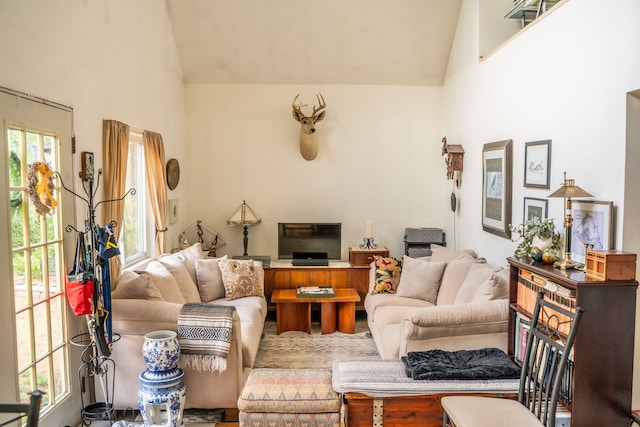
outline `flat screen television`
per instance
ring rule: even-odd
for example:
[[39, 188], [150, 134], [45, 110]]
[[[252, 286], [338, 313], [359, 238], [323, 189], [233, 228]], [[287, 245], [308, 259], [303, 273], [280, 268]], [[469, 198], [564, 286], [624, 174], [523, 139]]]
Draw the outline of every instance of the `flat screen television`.
[[278, 259], [293, 259], [293, 252], [326, 252], [328, 259], [337, 260], [341, 259], [341, 223], [323, 223], [283, 222], [278, 224]]

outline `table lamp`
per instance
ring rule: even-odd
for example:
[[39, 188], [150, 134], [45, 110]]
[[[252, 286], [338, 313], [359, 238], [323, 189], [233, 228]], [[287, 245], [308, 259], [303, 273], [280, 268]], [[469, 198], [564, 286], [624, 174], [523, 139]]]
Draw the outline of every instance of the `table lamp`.
[[254, 211], [248, 206], [243, 199], [243, 202], [226, 223], [230, 226], [244, 225], [244, 229], [243, 233], [244, 237], [243, 241], [244, 245], [244, 251], [243, 256], [248, 256], [247, 250], [248, 248], [248, 226], [258, 225], [261, 222], [261, 218], [257, 217]]
[[549, 197], [559, 198], [560, 197], [564, 198], [565, 215], [563, 224], [565, 228], [565, 256], [563, 260], [557, 261], [553, 265], [562, 269], [573, 268], [577, 268], [581, 267], [581, 264], [571, 260], [571, 246], [572, 224], [573, 220], [572, 215], [572, 205], [571, 198], [580, 197], [593, 197], [590, 193], [575, 185], [575, 179], [566, 179], [566, 172], [564, 172], [564, 182], [560, 188], [548, 196]]

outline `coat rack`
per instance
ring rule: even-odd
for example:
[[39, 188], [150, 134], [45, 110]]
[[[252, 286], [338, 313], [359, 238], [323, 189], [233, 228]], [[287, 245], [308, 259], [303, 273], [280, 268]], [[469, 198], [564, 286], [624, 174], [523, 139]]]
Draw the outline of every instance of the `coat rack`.
[[[83, 363], [78, 371], [78, 378], [82, 387], [86, 378], [90, 383], [88, 388], [89, 402], [85, 405], [83, 392], [81, 396], [83, 424], [88, 425], [94, 420], [108, 419], [111, 425], [114, 421], [113, 415], [113, 401], [115, 364], [111, 358], [111, 345], [119, 339], [118, 335], [112, 333], [110, 316], [111, 304], [111, 294], [108, 261], [99, 256], [97, 249], [99, 242], [97, 236], [100, 228], [96, 222], [96, 209], [99, 205], [123, 200], [127, 196], [136, 194], [135, 188], [131, 188], [120, 198], [94, 202], [99, 187], [102, 169], [98, 169], [96, 182], [94, 186], [93, 153], [82, 152], [82, 170], [79, 175], [81, 179], [85, 197], [66, 187], [59, 172], [53, 172], [53, 177], [60, 180], [62, 188], [87, 204], [89, 214], [82, 231], [72, 225], [66, 225], [65, 232], [75, 231], [85, 242], [89, 233], [87, 253], [79, 254], [86, 257], [86, 269], [83, 275], [83, 280], [94, 280], [94, 289], [92, 299], [92, 313], [86, 316], [88, 328], [88, 333], [79, 334], [71, 339], [72, 344], [83, 347], [81, 359]], [[96, 401], [95, 377], [99, 378], [102, 394], [104, 401]], [[112, 228], [118, 224], [112, 220], [108, 225]]]

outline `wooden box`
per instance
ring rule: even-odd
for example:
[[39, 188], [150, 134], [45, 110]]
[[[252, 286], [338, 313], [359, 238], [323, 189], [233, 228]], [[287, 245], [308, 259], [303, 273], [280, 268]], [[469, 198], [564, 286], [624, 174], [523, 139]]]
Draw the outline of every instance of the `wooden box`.
[[518, 392], [495, 394], [497, 393], [445, 393], [416, 396], [399, 396], [375, 398], [362, 393], [344, 393], [346, 427], [369, 427], [373, 426], [398, 427], [416, 426], [425, 427], [442, 427], [443, 410], [440, 401], [443, 396], [461, 395], [470, 396], [499, 397], [517, 400]]
[[375, 256], [389, 257], [389, 253], [388, 249], [384, 248], [368, 249], [361, 249], [354, 247], [349, 247], [349, 261], [351, 265], [370, 265], [373, 261]]
[[632, 253], [615, 250], [587, 250], [585, 260], [585, 275], [590, 279], [603, 281], [610, 280], [635, 280], [636, 270], [636, 254]]

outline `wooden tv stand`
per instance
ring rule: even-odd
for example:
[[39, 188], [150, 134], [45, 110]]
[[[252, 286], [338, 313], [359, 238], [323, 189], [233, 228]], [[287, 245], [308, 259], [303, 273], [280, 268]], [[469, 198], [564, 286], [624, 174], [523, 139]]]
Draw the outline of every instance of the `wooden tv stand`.
[[276, 305], [270, 301], [274, 289], [294, 289], [299, 286], [313, 286], [330, 285], [335, 289], [348, 288], [355, 289], [360, 297], [360, 301], [356, 305], [356, 310], [363, 310], [364, 299], [368, 291], [369, 271], [370, 267], [366, 265], [353, 265], [345, 261], [331, 261], [328, 266], [293, 266], [291, 262], [273, 261], [270, 266], [264, 268], [265, 274], [265, 294], [269, 311], [275, 311]]

